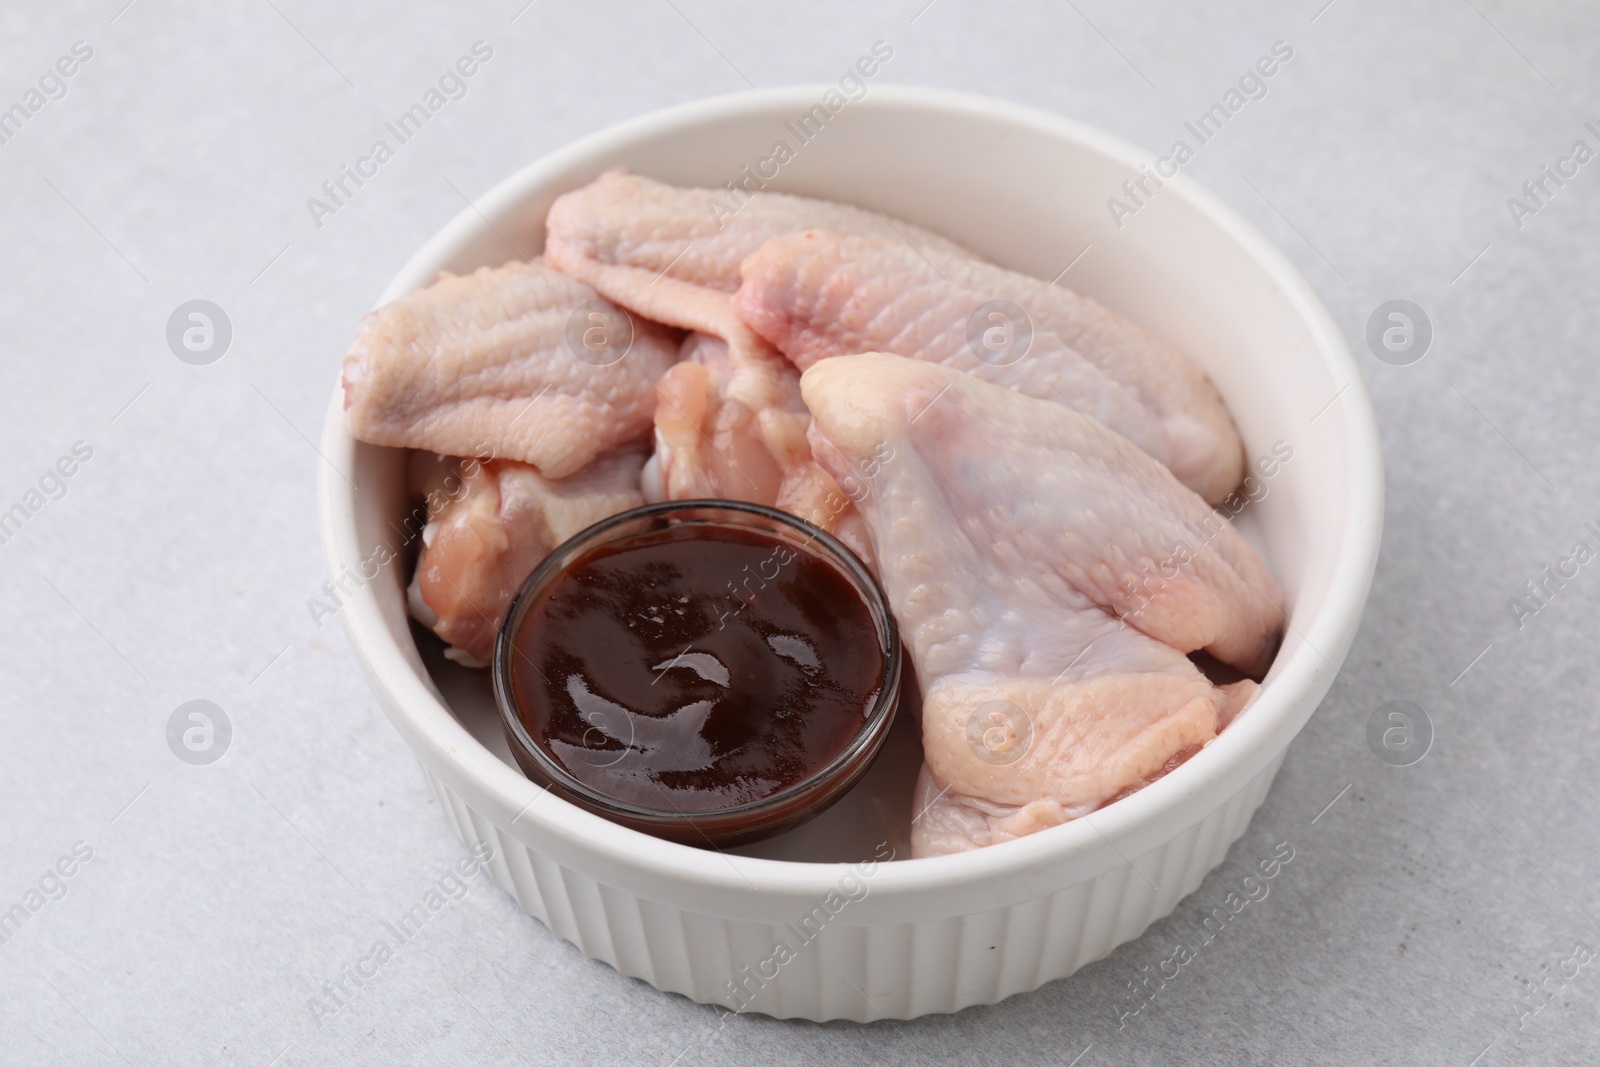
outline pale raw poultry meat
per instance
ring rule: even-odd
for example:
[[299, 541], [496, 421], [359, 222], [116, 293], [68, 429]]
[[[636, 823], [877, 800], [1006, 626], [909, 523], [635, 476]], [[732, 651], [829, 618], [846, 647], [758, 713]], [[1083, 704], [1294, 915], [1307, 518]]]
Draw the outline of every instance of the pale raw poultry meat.
[[[655, 450], [643, 469], [642, 488], [648, 502], [705, 498], [733, 499], [775, 506], [832, 533], [871, 567], [871, 545], [861, 518], [838, 483], [808, 456], [783, 468], [763, 444], [754, 413], [746, 405], [730, 398], [727, 392], [732, 371], [726, 341], [708, 334], [691, 333], [684, 342], [681, 360], [657, 382], [658, 406], [655, 423]], [[692, 462], [673, 461], [670, 457], [695, 457]]]
[[410, 467], [413, 491], [443, 506], [432, 508], [422, 534], [423, 544], [408, 595], [410, 613], [450, 645], [445, 656], [469, 666], [485, 666], [492, 656], [498, 624], [523, 581], [554, 548], [593, 523], [643, 503], [638, 483], [645, 456], [639, 449], [603, 455], [569, 477], [551, 480], [527, 464], [497, 460], [486, 463], [415, 453]]
[[[912, 250], [902, 241], [868, 235], [815, 231], [775, 237], [747, 260], [734, 305], [744, 321], [803, 370], [826, 358], [876, 350], [910, 356], [959, 369], [1034, 397], [1069, 405], [1109, 426], [1170, 468], [1181, 482], [1212, 502], [1219, 502], [1239, 484], [1245, 469], [1242, 442], [1220, 395], [1198, 365], [1126, 319], [1063, 287], [966, 257]], [[1001, 300], [1023, 310], [1022, 319], [995, 306]]]
[[658, 321], [721, 340], [721, 348], [690, 340], [699, 356], [681, 363], [660, 383], [661, 401], [657, 411], [657, 446], [650, 478], [671, 500], [711, 495], [777, 505], [847, 538], [860, 526], [847, 502], [841, 510], [828, 504], [839, 498], [825, 475], [811, 463], [804, 432], [810, 419], [800, 398], [797, 370], [742, 321], [732, 307], [730, 296], [739, 288], [740, 263], [774, 236], [815, 227], [894, 238], [949, 255], [964, 255], [962, 248], [927, 230], [848, 204], [783, 194], [676, 187], [615, 170], [556, 200], [547, 217], [546, 257], [557, 267], [588, 283], [616, 303]]
[[914, 856], [961, 851], [1021, 836], [1085, 814], [1159, 775], [1210, 739], [1254, 693], [1255, 681], [1214, 686], [1185, 654], [1200, 649], [1256, 678], [1267, 669], [1284, 627], [1282, 591], [1252, 547], [1218, 513], [1130, 442], [1068, 406], [1034, 399], [940, 364], [873, 353], [814, 363], [801, 382], [814, 419], [809, 434], [818, 462], [838, 478], [866, 468], [875, 471], [858, 503], [874, 542], [881, 579], [922, 684], [925, 764], [912, 832]]
[[[464, 276], [444, 275], [430, 285], [370, 312], [344, 360], [343, 379], [348, 420], [353, 435], [367, 442], [461, 456], [495, 457], [531, 464], [548, 477], [563, 478], [580, 470], [600, 454], [646, 436], [653, 423], [656, 381], [677, 359], [678, 339], [673, 332], [637, 316], [631, 317], [632, 339], [624, 354], [624, 315], [587, 285], [537, 260], [483, 269]], [[614, 350], [575, 354], [594, 329], [613, 330]]]
[[[740, 286], [740, 264], [770, 239], [798, 231], [817, 229], [904, 241], [935, 254], [969, 256], [959, 245], [923, 228], [865, 209], [833, 201], [760, 191], [735, 195], [726, 190], [676, 187], [622, 171], [612, 171], [555, 200], [547, 217], [546, 258], [556, 267], [588, 283], [612, 299], [664, 323], [725, 337], [737, 349], [742, 342], [762, 347], [760, 340], [751, 340], [725, 301], [712, 294], [732, 295]], [[711, 209], [715, 202], [743, 204], [731, 213]], [[746, 339], [737, 344], [729, 332]]]
[[[678, 361], [657, 383], [657, 408], [655, 416], [655, 451], [645, 470], [645, 493], [653, 501], [698, 498], [720, 498], [770, 504], [776, 499], [786, 471], [764, 444], [756, 412], [727, 394], [733, 372], [727, 343], [720, 337], [694, 331], [685, 338]], [[696, 462], [676, 462], [675, 457], [696, 455]], [[798, 399], [798, 374], [793, 387]]]

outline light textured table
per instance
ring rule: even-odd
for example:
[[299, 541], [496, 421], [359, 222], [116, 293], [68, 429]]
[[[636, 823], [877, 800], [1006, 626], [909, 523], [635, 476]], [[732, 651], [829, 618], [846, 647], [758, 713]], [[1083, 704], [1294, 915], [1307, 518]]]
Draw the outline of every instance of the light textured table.
[[[22, 503], [28, 519], [0, 548], [8, 637], [0, 647], [0, 910], [22, 904], [28, 918], [0, 944], [0, 1061], [8, 1063], [1060, 1063], [1593, 1064], [1600, 1041], [1600, 960], [1553, 979], [1580, 944], [1600, 947], [1600, 735], [1595, 708], [1599, 564], [1584, 565], [1534, 612], [1508, 604], [1600, 523], [1595, 441], [1599, 162], [1561, 162], [1579, 138], [1600, 150], [1600, 9], [1490, 0], [1174, 3], [731, 4], [709, 0], [353, 5], [104, 1], [0, 8], [0, 106], [40, 104], [0, 147], [0, 512]], [[381, 715], [336, 624], [314, 625], [306, 604], [324, 580], [314, 503], [317, 439], [337, 360], [361, 315], [407, 255], [466, 202], [521, 165], [595, 128], [675, 102], [757, 86], [832, 79], [879, 38], [895, 48], [881, 80], [963, 88], [1054, 109], [1162, 152], [1279, 39], [1294, 55], [1186, 168], [1262, 227], [1307, 272], [1356, 347], [1381, 418], [1389, 480], [1383, 553], [1366, 619], [1339, 685], [1296, 742], [1268, 800], [1228, 859], [1170, 919], [1072, 978], [990, 1008], [902, 1023], [812, 1025], [716, 1014], [590, 962], [521, 913], [480, 874], [334, 1015], [319, 1018], [309, 1004], [451, 865], [464, 858], [403, 744]], [[314, 220], [306, 204], [479, 39], [494, 52], [450, 103], [330, 215]], [[1265, 899], [1250, 905], [1150, 1000], [1133, 992], [1280, 841], [1295, 850]], [[1373, 711], [1391, 699], [1419, 704], [1436, 732], [1426, 759], [1401, 769], [1374, 759], [1366, 735]], [[1423, 306], [1436, 334], [1422, 361], [1394, 367], [1366, 351], [1368, 315], [1400, 297]], [[173, 309], [199, 297], [223, 307], [234, 332], [225, 357], [203, 367], [179, 361], [165, 339]], [[165, 734], [174, 708], [197, 698], [224, 708], [234, 734], [222, 760], [199, 767], [176, 759]], [[1531, 200], [1521, 190], [1547, 164], [1577, 173]], [[93, 54], [59, 82], [44, 75], [81, 40]]]

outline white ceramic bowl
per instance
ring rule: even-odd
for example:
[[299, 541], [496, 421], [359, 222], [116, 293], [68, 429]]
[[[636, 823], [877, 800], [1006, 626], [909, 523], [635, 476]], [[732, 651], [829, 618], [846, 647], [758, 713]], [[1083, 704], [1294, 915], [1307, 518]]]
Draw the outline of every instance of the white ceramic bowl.
[[[1004, 265], [1049, 280], [1092, 245], [1062, 280], [1168, 339], [1203, 363], [1231, 407], [1253, 459], [1283, 441], [1294, 453], [1237, 520], [1283, 582], [1292, 606], [1288, 636], [1255, 702], [1219, 738], [1172, 774], [1091, 816], [1014, 842], [966, 854], [854, 867], [888, 843], [904, 856], [917, 742], [903, 729], [865, 781], [824, 817], [770, 842], [725, 854], [672, 844], [620, 827], [539, 791], [508, 758], [484, 675], [452, 666], [412, 635], [403, 603], [409, 555], [360, 587], [340, 612], [350, 639], [388, 716], [413, 750], [450, 821], [465, 842], [490, 842], [494, 880], [555, 933], [620, 971], [703, 1002], [813, 1020], [905, 1018], [994, 1002], [1064, 976], [1141, 933], [1194, 889], [1244, 831], [1295, 736], [1325, 694], [1353, 638], [1370, 585], [1381, 532], [1382, 472], [1376, 427], [1358, 370], [1337, 327], [1301, 275], [1252, 226], [1186, 178], [1167, 184], [1117, 228], [1106, 204], [1151, 156], [1082, 124], [1016, 105], [950, 92], [874, 86], [802, 145], [789, 125], [823, 99], [827, 86], [744, 93], [669, 109], [604, 130], [522, 169], [457, 216], [408, 263], [380, 298], [386, 302], [428, 282], [440, 269], [461, 272], [538, 250], [552, 198], [619, 164], [669, 182], [718, 187], [786, 142], [795, 152], [771, 187], [862, 204], [933, 228]], [[324, 469], [320, 489], [323, 536], [332, 572], [358, 571], [406, 509], [403, 453], [352, 441], [335, 391], [322, 451], [350, 480]]]

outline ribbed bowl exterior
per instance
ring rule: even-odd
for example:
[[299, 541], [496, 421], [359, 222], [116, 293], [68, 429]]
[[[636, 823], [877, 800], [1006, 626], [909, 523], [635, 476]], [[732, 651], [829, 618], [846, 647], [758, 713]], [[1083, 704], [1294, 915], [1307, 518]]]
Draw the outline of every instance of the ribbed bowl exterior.
[[783, 915], [768, 923], [740, 921], [680, 909], [601, 883], [583, 872], [551, 861], [470, 806], [423, 762], [424, 773], [449, 822], [466, 845], [492, 844], [491, 877], [528, 913], [585, 954], [627, 975], [699, 1002], [779, 1017], [866, 1022], [954, 1012], [1036, 989], [1106, 955], [1168, 914], [1220, 863], [1262, 802], [1283, 759], [1282, 752], [1228, 800], [1162, 845], [1096, 877], [1014, 905], [938, 921], [850, 926], [844, 917], [825, 926], [769, 979], [750, 968], [771, 955], [774, 945], [797, 940]]

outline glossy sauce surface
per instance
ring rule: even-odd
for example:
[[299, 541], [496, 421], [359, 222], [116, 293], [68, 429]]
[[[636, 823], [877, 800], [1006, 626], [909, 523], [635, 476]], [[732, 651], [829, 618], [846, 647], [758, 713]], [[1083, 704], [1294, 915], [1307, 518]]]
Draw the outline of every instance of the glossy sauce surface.
[[839, 567], [798, 542], [735, 524], [685, 523], [596, 547], [570, 564], [526, 613], [512, 638], [511, 687], [517, 712], [535, 743], [579, 781], [614, 800], [661, 811], [706, 812], [760, 800], [806, 778], [835, 759], [861, 731], [883, 682], [883, 650], [869, 605]]

